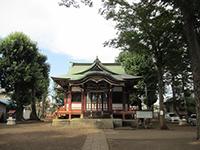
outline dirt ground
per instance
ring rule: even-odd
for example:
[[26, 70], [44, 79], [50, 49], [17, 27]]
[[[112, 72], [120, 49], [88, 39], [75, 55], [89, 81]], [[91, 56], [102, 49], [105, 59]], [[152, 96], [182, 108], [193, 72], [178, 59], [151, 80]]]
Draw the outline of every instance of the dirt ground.
[[34, 122], [26, 124], [18, 124], [10, 126], [1, 123], [0, 126], [0, 150], [56, 150], [54, 149], [63, 150], [78, 150], [82, 149], [82, 147], [86, 139], [88, 133], [93, 131], [86, 130], [82, 130], [78, 128], [71, 128], [71, 129], [64, 127], [55, 127], [50, 125], [52, 124], [48, 121], [44, 121], [46, 122]]
[[[94, 129], [86, 129], [63, 127], [57, 127], [51, 126], [50, 120], [46, 120], [43, 122], [30, 122], [26, 124], [18, 124], [11, 126], [9, 126], [4, 123], [0, 123], [0, 150], [49, 150], [53, 149], [66, 150], [81, 150], [83, 146], [88, 134], [97, 131]], [[158, 123], [154, 122], [155, 128], [153, 129], [131, 129], [109, 130], [103, 130], [110, 150], [133, 150], [131, 149], [144, 150], [146, 149], [151, 150], [160, 150], [158, 149], [167, 150], [169, 149], [174, 150], [186, 150], [190, 149], [195, 150], [200, 150], [200, 142], [196, 140], [196, 126], [180, 126], [176, 124], [168, 124], [170, 130], [159, 130]]]
[[146, 129], [124, 130], [114, 130], [109, 132], [109, 131], [105, 132], [106, 137], [108, 145], [110, 150], [135, 150], [133, 149], [142, 150], [200, 150], [200, 141], [196, 141], [196, 127], [194, 126], [180, 126], [177, 124], [167, 124], [170, 129], [171, 130], [160, 130], [159, 128], [153, 129]]
[[167, 123], [169, 130], [160, 130], [158, 120], [154, 119], [151, 121], [155, 127], [153, 128], [155, 129], [144, 129], [122, 130], [112, 130], [105, 132], [106, 137], [108, 145], [110, 150], [131, 150], [135, 149], [140, 150], [200, 150], [200, 141], [196, 141], [196, 126], [192, 126], [188, 125], [184, 126], [181, 126], [177, 124], [173, 124]]

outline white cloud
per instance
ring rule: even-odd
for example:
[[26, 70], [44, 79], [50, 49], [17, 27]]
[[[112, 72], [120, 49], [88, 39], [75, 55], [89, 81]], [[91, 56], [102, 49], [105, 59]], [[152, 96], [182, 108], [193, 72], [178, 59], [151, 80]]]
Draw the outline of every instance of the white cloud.
[[0, 21], [1, 19], [0, 28], [0, 36], [4, 37], [11, 33], [11, 32], [20, 31], [24, 32], [26, 35], [30, 36], [33, 40], [38, 42], [39, 48], [48, 50], [52, 51], [56, 53], [60, 53], [68, 55], [77, 60], [79, 59], [93, 61], [98, 55], [102, 62], [113, 62], [115, 57], [119, 55], [119, 50], [113, 49], [108, 47], [104, 48], [103, 45], [104, 41], [111, 39], [115, 36], [116, 31], [115, 31], [111, 21], [107, 21], [101, 16], [98, 13], [99, 4], [95, 3], [98, 7], [91, 8], [83, 6], [79, 9], [71, 8], [67, 8], [63, 6], [58, 5], [59, 0], [10, 0], [8, 1], [4, 0], [0, 2]]

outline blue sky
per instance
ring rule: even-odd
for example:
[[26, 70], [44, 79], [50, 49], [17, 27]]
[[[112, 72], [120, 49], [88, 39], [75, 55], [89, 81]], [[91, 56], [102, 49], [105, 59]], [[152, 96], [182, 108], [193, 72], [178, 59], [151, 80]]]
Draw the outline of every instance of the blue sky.
[[[71, 65], [70, 61], [83, 62], [88, 62], [90, 61], [82, 60], [73, 60], [70, 56], [61, 54], [59, 53], [55, 53], [48, 50], [42, 49], [40, 49], [40, 53], [41, 53], [47, 56], [48, 58], [47, 63], [49, 63], [51, 67], [50, 73], [50, 77], [53, 76], [58, 76], [62, 75], [67, 74], [69, 70], [69, 66]], [[50, 85], [50, 89], [49, 89], [51, 92], [51, 94], [53, 94], [52, 91], [53, 89], [53, 80], [51, 79]]]
[[48, 63], [51, 65], [51, 69], [50, 76], [56, 76], [66, 74], [70, 65], [70, 61], [75, 62], [93, 62], [96, 58], [97, 55], [102, 62], [113, 62], [118, 55], [120, 51], [119, 50], [107, 47], [103, 47], [103, 43], [108, 40], [114, 38], [116, 35], [116, 31], [114, 28], [114, 22], [108, 21], [98, 14], [98, 10], [101, 6], [101, 0], [94, 1], [94, 7], [90, 8], [82, 5], [80, 9], [71, 8], [67, 8], [63, 6], [58, 5], [59, 0], [0, 0], [0, 21], [1, 19], [0, 28], [0, 37], [5, 37], [11, 33], [18, 31], [22, 32], [31, 38], [32, 40], [37, 42], [41, 53], [47, 55], [48, 59]]
[[[74, 60], [73, 59], [69, 57], [71, 56], [56, 53], [46, 50], [42, 49], [41, 51], [40, 49], [40, 53], [41, 53], [47, 56], [48, 58], [47, 62], [50, 64], [51, 68], [51, 70], [50, 75], [52, 76], [56, 76], [63, 75], [68, 73], [69, 67], [72, 64], [69, 62]], [[75, 60], [73, 61], [81, 62], [88, 62], [90, 61], [80, 60]]]

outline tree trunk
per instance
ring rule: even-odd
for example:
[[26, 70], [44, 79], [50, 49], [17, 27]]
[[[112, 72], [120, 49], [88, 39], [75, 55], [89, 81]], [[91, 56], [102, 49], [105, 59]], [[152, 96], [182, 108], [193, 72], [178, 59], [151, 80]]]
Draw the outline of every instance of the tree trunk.
[[20, 100], [20, 84], [16, 84], [15, 87], [15, 99], [17, 104], [16, 113], [16, 120], [19, 121], [23, 121], [24, 120], [23, 115], [23, 105]]
[[138, 102], [138, 109], [141, 110], [142, 110], [142, 100], [139, 96], [138, 94], [138, 100], [137, 98]]
[[175, 90], [174, 84], [175, 82], [174, 75], [170, 74], [172, 75], [172, 84], [171, 85], [172, 89], [172, 93], [173, 97], [172, 96], [173, 100], [173, 109], [176, 113], [177, 112], [176, 107], [176, 103]]
[[196, 32], [195, 25], [195, 19], [194, 14], [190, 14], [190, 13], [191, 12], [183, 7], [181, 9], [183, 16], [183, 17], [185, 24], [184, 23], [186, 35], [187, 39], [188, 47], [191, 58], [192, 71], [194, 80], [194, 89], [196, 104], [197, 123], [197, 139], [199, 139], [200, 137], [200, 64], [200, 52], [199, 45]]
[[35, 100], [35, 88], [33, 88], [32, 91], [32, 95], [31, 108], [32, 108], [31, 117], [32, 120], [39, 120], [39, 119], [36, 113]]
[[44, 106], [45, 100], [45, 96], [44, 95], [46, 94], [43, 94], [42, 97], [42, 105], [41, 118], [44, 118]]
[[182, 73], [182, 88], [183, 94], [184, 106], [186, 114], [187, 114], [186, 117], [188, 120], [188, 115], [187, 102], [186, 95], [185, 84], [185, 80], [186, 78], [185, 73]]
[[158, 76], [158, 85], [159, 99], [160, 115], [160, 129], [168, 129], [167, 124], [166, 126], [165, 118], [164, 113], [165, 115], [164, 111], [163, 98], [163, 78], [162, 63], [162, 59], [160, 55], [158, 57], [157, 55], [157, 60]]

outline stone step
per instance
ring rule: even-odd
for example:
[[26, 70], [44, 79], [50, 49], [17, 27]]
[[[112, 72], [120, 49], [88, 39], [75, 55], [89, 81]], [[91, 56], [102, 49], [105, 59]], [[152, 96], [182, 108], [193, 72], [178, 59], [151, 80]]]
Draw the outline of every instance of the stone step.
[[105, 118], [110, 118], [110, 112], [106, 111], [85, 111], [83, 114], [84, 118], [86, 119], [93, 118], [91, 119], [95, 119], [102, 118], [100, 119]]

